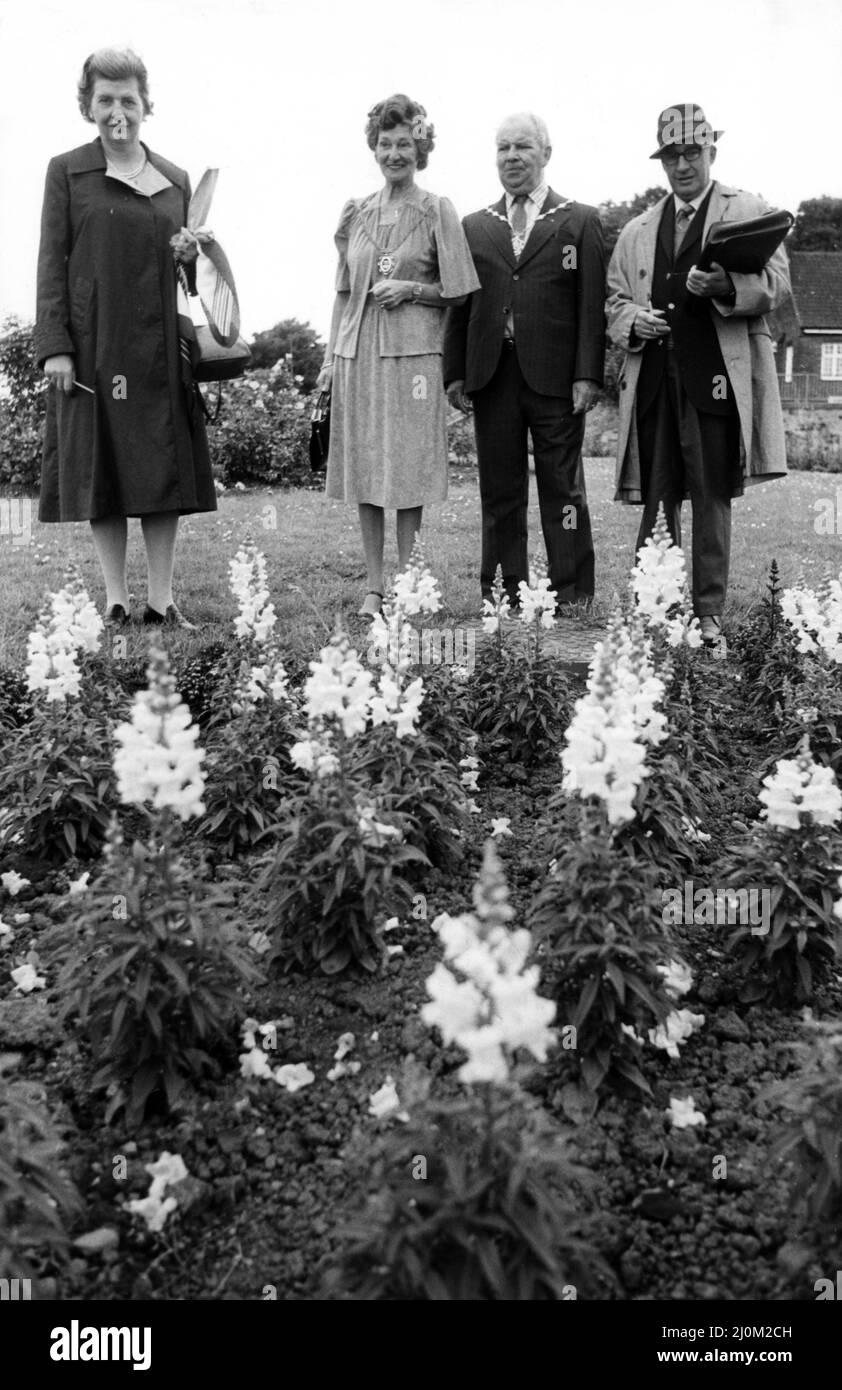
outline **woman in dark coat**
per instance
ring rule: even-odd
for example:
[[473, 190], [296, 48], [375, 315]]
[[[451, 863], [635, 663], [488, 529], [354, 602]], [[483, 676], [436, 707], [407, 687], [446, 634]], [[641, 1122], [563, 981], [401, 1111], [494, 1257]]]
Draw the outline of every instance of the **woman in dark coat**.
[[149, 600], [142, 621], [189, 626], [172, 600], [172, 578], [179, 515], [217, 509], [204, 425], [188, 369], [183, 364], [177, 326], [176, 273], [170, 239], [186, 224], [191, 185], [185, 172], [148, 149], [139, 139], [141, 122], [151, 113], [145, 65], [133, 52], [104, 49], [86, 59], [78, 91], [80, 111], [100, 132], [96, 141], [51, 159], [47, 173], [38, 268], [36, 355], [50, 383], [39, 516], [44, 522], [89, 520], [106, 585], [106, 621], [122, 624], [130, 619], [126, 566], [127, 516], [140, 517], [147, 554]]

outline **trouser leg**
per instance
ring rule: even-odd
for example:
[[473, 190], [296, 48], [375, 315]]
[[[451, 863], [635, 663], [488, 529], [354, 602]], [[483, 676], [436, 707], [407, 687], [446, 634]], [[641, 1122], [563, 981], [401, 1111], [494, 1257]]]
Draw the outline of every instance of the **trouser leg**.
[[540, 395], [526, 387], [524, 396], [534, 451], [536, 479], [550, 581], [560, 604], [592, 597], [594, 592], [594, 549], [581, 452], [586, 418], [584, 414], [574, 416], [570, 399]]
[[484, 597], [489, 594], [499, 563], [507, 593], [516, 599], [518, 581], [528, 578], [527, 550], [528, 476], [527, 428], [521, 397], [522, 378], [513, 349], [504, 348], [498, 368], [490, 382], [473, 396], [482, 520], [481, 586]]

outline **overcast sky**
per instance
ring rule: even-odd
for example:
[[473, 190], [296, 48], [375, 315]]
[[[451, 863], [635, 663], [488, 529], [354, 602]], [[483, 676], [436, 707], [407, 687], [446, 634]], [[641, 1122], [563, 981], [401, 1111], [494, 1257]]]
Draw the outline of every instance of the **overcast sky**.
[[142, 128], [146, 144], [188, 170], [194, 185], [208, 164], [221, 168], [210, 224], [227, 252], [236, 276], [247, 337], [287, 316], [311, 321], [324, 336], [329, 325], [335, 257], [332, 236], [343, 201], [375, 190], [380, 180], [363, 135], [366, 112], [376, 101], [398, 90], [423, 103], [436, 126], [437, 145], [418, 183], [451, 198], [462, 215], [498, 197], [493, 140], [496, 125], [509, 111], [530, 108], [545, 117], [554, 144], [549, 179], [556, 191], [586, 202], [620, 201], [662, 180], [660, 164], [651, 160], [659, 109], [687, 101], [701, 103], [713, 125], [724, 130], [716, 171], [722, 180], [763, 194], [771, 204], [795, 210], [802, 199], [825, 193], [840, 196], [839, 110], [842, 87], [842, 5], [839, 0], [711, 0], [683, 8], [661, 0], [432, 0], [402, 5], [390, 0], [143, 0], [121, 5], [94, 0], [0, 0], [0, 313], [34, 317], [34, 283], [43, 177], [49, 157], [90, 140], [96, 132], [78, 113], [74, 91], [84, 57], [102, 45], [132, 46], [147, 64], [155, 113]]

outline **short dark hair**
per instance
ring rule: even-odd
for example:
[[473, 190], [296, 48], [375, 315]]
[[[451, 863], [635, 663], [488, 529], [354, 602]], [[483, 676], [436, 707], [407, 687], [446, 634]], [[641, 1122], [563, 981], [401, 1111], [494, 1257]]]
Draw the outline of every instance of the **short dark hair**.
[[433, 124], [428, 121], [425, 108], [404, 94], [397, 93], [378, 103], [369, 111], [365, 133], [369, 149], [375, 150], [380, 133], [402, 124], [410, 126], [417, 153], [417, 166], [420, 171], [426, 167], [429, 155], [434, 147], [435, 130]]
[[77, 91], [77, 97], [80, 110], [85, 119], [92, 122], [91, 103], [96, 79], [101, 78], [113, 81], [136, 78], [145, 116], [152, 115], [153, 107], [149, 97], [147, 69], [139, 56], [131, 50], [107, 47], [96, 51], [88, 56], [84, 63]]

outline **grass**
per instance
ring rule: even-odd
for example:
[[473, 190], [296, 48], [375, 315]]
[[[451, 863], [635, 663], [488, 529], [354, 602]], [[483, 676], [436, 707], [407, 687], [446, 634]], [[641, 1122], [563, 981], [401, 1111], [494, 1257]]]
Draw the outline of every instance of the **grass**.
[[[249, 535], [266, 554], [271, 594], [279, 617], [277, 632], [286, 646], [308, 658], [328, 639], [338, 614], [352, 634], [364, 633], [365, 623], [355, 615], [365, 589], [365, 574], [355, 508], [326, 498], [320, 491], [260, 491], [223, 494], [217, 513], [192, 516], [182, 521], [176, 575], [176, 600], [187, 616], [202, 626], [196, 634], [171, 633], [170, 644], [183, 654], [228, 634], [236, 606], [228, 590], [228, 561]], [[734, 620], [761, 597], [770, 559], [776, 557], [784, 585], [793, 584], [801, 574], [811, 585], [840, 569], [840, 550], [837, 536], [815, 534], [819, 499], [836, 499], [835, 475], [794, 472], [785, 479], [753, 487], [734, 506], [731, 576], [726, 622]], [[5, 665], [21, 665], [27, 637], [47, 592], [60, 587], [69, 563], [77, 563], [93, 599], [102, 604], [103, 588], [87, 522], [48, 526], [37, 521], [34, 501], [27, 543], [17, 545], [7, 526], [0, 530], [0, 637]], [[425, 509], [423, 539], [426, 557], [442, 588], [445, 606], [442, 619], [452, 623], [477, 617], [479, 603], [480, 520], [475, 472], [452, 472], [449, 499]], [[614, 593], [625, 589], [641, 511], [613, 503], [613, 461], [590, 459], [586, 471], [596, 549], [597, 611], [608, 613]], [[145, 560], [138, 522], [130, 522], [129, 577], [136, 611], [145, 603]], [[543, 554], [534, 478], [530, 490], [530, 552], [539, 559]], [[124, 655], [131, 659], [146, 652], [145, 629], [132, 627]], [[387, 537], [387, 572], [394, 569], [396, 554], [393, 530]], [[842, 488], [838, 526], [842, 529]]]

